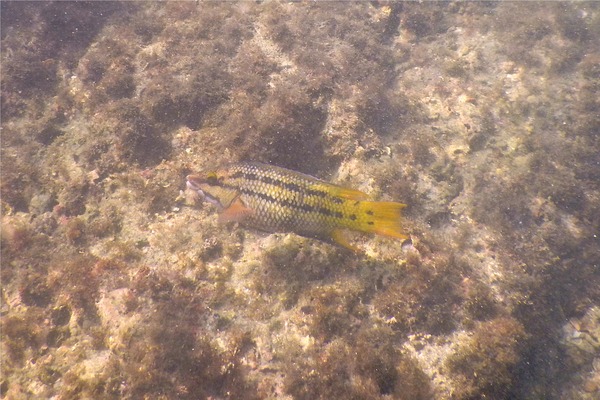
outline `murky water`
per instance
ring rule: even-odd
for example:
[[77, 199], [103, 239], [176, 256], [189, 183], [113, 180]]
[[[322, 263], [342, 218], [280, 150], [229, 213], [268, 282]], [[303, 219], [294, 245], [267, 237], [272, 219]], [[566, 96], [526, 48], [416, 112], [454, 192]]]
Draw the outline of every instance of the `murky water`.
[[[361, 398], [438, 399], [595, 399], [600, 393], [599, 353], [600, 341], [600, 96], [600, 8], [593, 2], [415, 3], [257, 3], [1, 2], [1, 35], [2, 377], [0, 389], [5, 399], [38, 398], [340, 399]], [[216, 209], [186, 189], [185, 177], [244, 159], [270, 163], [364, 192], [374, 200], [407, 203], [403, 224], [408, 240], [353, 234], [348, 238], [359, 252], [290, 233], [267, 233], [232, 223], [219, 223]]]

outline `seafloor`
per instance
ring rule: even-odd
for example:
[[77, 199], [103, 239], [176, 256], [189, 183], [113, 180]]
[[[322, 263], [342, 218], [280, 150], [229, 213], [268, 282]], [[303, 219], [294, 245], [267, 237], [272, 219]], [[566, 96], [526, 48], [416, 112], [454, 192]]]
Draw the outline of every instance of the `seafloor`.
[[[590, 2], [444, 2], [440, 3], [360, 2], [319, 3], [309, 2], [1, 2], [1, 202], [2, 218], [1, 393], [7, 399], [600, 399], [600, 4]], [[291, 234], [268, 234], [218, 222], [215, 210], [185, 193], [185, 175], [237, 160], [257, 160], [291, 168], [364, 191], [375, 198], [407, 203], [405, 223], [409, 241], [363, 236], [355, 239], [363, 254]]]

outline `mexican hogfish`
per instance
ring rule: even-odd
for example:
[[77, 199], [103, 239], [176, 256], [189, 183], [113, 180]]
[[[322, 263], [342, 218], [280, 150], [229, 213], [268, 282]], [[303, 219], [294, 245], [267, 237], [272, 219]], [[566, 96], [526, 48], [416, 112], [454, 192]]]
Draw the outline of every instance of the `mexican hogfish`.
[[363, 192], [334, 185], [308, 175], [279, 167], [253, 162], [245, 162], [235, 164], [201, 175], [188, 175], [187, 180], [187, 187], [196, 192], [219, 209], [221, 221], [235, 221], [249, 227], [271, 232], [292, 232], [300, 235], [337, 243], [352, 250], [357, 250], [347, 242], [344, 234], [347, 230], [371, 233], [402, 239], [408, 238], [402, 231], [401, 220], [401, 210], [407, 205], [395, 202], [381, 202], [373, 201]]

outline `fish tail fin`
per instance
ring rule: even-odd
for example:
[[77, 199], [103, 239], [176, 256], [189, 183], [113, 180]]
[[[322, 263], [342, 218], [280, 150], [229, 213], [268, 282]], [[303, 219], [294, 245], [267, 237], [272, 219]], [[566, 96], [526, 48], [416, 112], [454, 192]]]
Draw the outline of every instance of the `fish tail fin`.
[[357, 229], [363, 232], [376, 234], [401, 239], [408, 239], [407, 235], [403, 233], [401, 218], [401, 210], [407, 206], [401, 203], [392, 202], [361, 201], [359, 205], [359, 218], [357, 218], [358, 224]]

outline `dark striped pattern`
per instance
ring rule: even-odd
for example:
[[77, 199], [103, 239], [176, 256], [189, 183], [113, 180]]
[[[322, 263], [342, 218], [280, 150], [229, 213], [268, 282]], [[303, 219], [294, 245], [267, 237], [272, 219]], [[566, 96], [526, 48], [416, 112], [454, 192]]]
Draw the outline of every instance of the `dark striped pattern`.
[[247, 182], [251, 182], [256, 181], [275, 186], [281, 189], [318, 197], [327, 198], [336, 203], [341, 204], [343, 200], [332, 196], [324, 190], [311, 189], [307, 187], [304, 187], [294, 182], [286, 181], [281, 178], [277, 179], [269, 176], [265, 176], [255, 172], [250, 172], [238, 171], [230, 176], [231, 179], [241, 179]]
[[239, 191], [241, 201], [255, 213], [244, 223], [266, 230], [291, 230], [301, 234], [310, 235], [318, 235], [345, 224], [344, 221], [352, 222], [357, 220], [356, 210], [347, 210], [348, 206], [357, 208], [356, 202], [348, 202], [332, 193], [331, 188], [334, 186], [310, 176], [276, 167], [259, 164], [246, 163], [235, 165], [229, 168], [221, 181], [215, 182], [220, 186]]
[[401, 220], [401, 210], [406, 205], [394, 202], [373, 202], [363, 192], [334, 185], [301, 173], [273, 166], [256, 163], [240, 163], [203, 175], [189, 175], [187, 186], [202, 195], [210, 202], [218, 206], [225, 221], [237, 221], [247, 226], [274, 232], [294, 232], [301, 235], [333, 240], [342, 245], [355, 250], [343, 237], [344, 230], [351, 230], [403, 239], [408, 238], [402, 231]]

